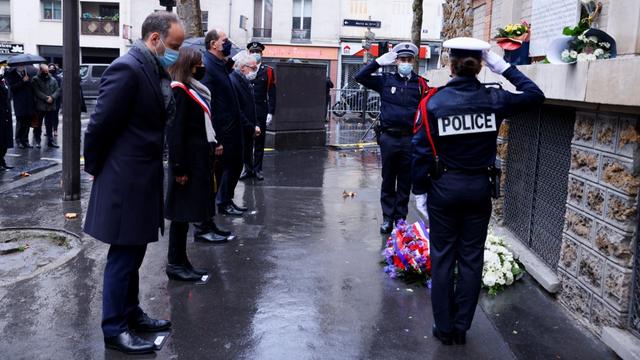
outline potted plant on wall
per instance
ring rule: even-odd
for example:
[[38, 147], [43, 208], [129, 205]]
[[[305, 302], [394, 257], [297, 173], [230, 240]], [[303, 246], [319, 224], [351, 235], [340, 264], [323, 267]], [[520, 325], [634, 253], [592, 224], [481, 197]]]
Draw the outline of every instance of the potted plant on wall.
[[594, 27], [594, 23], [602, 10], [602, 3], [594, 0], [581, 0], [582, 4], [582, 11], [581, 19], [575, 27], [565, 27], [563, 30], [563, 36], [552, 40], [548, 46], [547, 57], [550, 63], [559, 64], [572, 64], [577, 62], [590, 61], [601, 59], [607, 59], [616, 57], [617, 53], [615, 40], [605, 32]]
[[530, 64], [529, 52], [530, 26], [526, 21], [523, 21], [519, 24], [509, 24], [501, 28], [497, 29], [498, 33], [494, 39], [501, 48], [504, 49], [504, 60], [513, 65], [519, 65]]

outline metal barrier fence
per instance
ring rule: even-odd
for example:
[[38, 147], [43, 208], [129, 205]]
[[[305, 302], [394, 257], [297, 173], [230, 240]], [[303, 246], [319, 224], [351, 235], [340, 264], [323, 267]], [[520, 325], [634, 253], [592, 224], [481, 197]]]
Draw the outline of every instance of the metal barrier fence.
[[375, 142], [375, 135], [373, 126], [380, 113], [380, 96], [377, 92], [361, 89], [335, 89], [330, 91], [330, 97], [327, 106], [327, 145], [336, 146], [369, 143]]

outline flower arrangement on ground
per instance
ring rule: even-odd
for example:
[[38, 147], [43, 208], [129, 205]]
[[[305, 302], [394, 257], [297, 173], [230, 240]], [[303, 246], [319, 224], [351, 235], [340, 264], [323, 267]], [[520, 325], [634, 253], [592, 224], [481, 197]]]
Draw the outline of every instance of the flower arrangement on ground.
[[421, 221], [410, 225], [403, 221], [399, 221], [396, 227], [387, 241], [386, 247], [382, 253], [386, 263], [384, 270], [391, 278], [400, 278], [410, 282], [419, 282], [425, 284], [430, 279], [431, 269], [431, 259], [429, 253], [429, 236], [428, 230]]
[[602, 4], [593, 0], [581, 0], [583, 7], [583, 12], [580, 20], [575, 27], [565, 27], [563, 30], [563, 35], [572, 37], [566, 42], [566, 46], [560, 55], [561, 62], [570, 63], [599, 60], [615, 57], [615, 44], [611, 44], [615, 41], [608, 34], [598, 29], [591, 28], [592, 24], [598, 17], [602, 9]]
[[512, 284], [524, 275], [524, 271], [515, 259], [512, 252], [506, 247], [503, 239], [494, 235], [492, 232], [489, 232], [485, 243], [483, 271], [482, 278], [482, 286], [487, 289], [490, 295], [495, 295], [501, 291], [506, 287]]

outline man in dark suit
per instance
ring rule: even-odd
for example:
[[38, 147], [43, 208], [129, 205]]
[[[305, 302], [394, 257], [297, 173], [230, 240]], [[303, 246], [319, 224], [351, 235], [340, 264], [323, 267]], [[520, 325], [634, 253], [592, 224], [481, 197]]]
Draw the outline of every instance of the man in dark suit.
[[145, 353], [154, 351], [154, 344], [135, 335], [130, 330], [152, 332], [167, 330], [171, 325], [170, 321], [152, 319], [140, 309], [138, 297], [139, 270], [145, 255], [147, 244], [158, 240], [158, 229], [164, 230], [163, 209], [163, 157], [165, 124], [175, 116], [175, 103], [170, 85], [171, 80], [165, 69], [177, 60], [177, 54], [185, 36], [183, 27], [175, 14], [157, 11], [147, 17], [142, 26], [142, 39], [135, 42], [130, 51], [113, 62], [102, 76], [96, 108], [86, 129], [84, 147], [85, 171], [95, 176], [83, 231], [110, 246], [104, 274], [102, 327], [106, 347], [129, 353]]
[[[243, 156], [245, 160], [245, 172], [246, 170], [246, 162], [247, 156], [253, 156], [253, 139], [261, 136], [261, 127], [257, 124], [256, 111], [256, 106], [254, 100], [254, 87], [251, 81], [254, 80], [258, 71], [258, 65], [254, 57], [245, 52], [241, 52], [237, 58], [234, 57], [235, 64], [234, 65], [235, 70], [230, 76], [240, 107], [241, 122], [243, 131], [244, 143]], [[251, 145], [248, 148], [247, 144]]]
[[225, 33], [220, 30], [210, 30], [205, 37], [205, 45], [207, 49], [204, 58], [206, 72], [202, 82], [211, 92], [212, 121], [219, 143], [217, 153], [221, 150], [222, 154], [216, 169], [216, 176], [219, 180], [219, 186], [216, 201], [219, 212], [226, 215], [242, 216], [247, 209], [236, 205], [233, 201], [234, 191], [239, 179], [242, 169], [242, 133], [239, 103], [229, 75], [232, 70], [233, 61], [229, 59], [232, 44]]
[[245, 155], [244, 164], [245, 169], [241, 176], [241, 179], [247, 179], [254, 176], [260, 181], [264, 179], [262, 171], [266, 133], [266, 128], [271, 122], [276, 109], [276, 81], [274, 69], [267, 65], [262, 63], [262, 56], [265, 46], [259, 42], [252, 42], [247, 45], [248, 51], [255, 57], [258, 64], [258, 72], [252, 82], [254, 86], [254, 96], [256, 107], [257, 123], [260, 128], [260, 135], [255, 137], [255, 141], [252, 137], [245, 137], [245, 148], [247, 152]]
[[33, 76], [29, 74], [25, 65], [20, 65], [9, 71], [6, 78], [10, 89], [13, 102], [14, 111], [16, 118], [16, 125], [15, 140], [20, 148], [32, 148], [28, 141], [29, 131], [35, 112], [35, 108], [34, 95], [31, 83]]

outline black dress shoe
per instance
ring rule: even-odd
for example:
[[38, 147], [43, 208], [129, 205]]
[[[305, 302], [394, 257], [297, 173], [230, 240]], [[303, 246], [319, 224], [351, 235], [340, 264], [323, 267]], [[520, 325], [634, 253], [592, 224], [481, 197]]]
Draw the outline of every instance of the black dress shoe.
[[264, 180], [264, 177], [262, 173], [260, 172], [256, 172], [255, 176], [257, 180], [262, 181]]
[[384, 220], [381, 226], [380, 227], [380, 233], [383, 234], [391, 234], [393, 226], [393, 222], [389, 220]]
[[24, 147], [29, 149], [33, 148], [33, 146], [27, 143], [26, 143], [22, 145], [24, 146]]
[[251, 172], [245, 171], [243, 171], [239, 179], [242, 180], [249, 179], [253, 177], [255, 175]]
[[242, 216], [243, 214], [244, 213], [240, 211], [235, 209], [232, 205], [228, 205], [223, 207], [222, 206], [218, 208], [220, 214], [226, 215], [237, 216]]
[[49, 142], [48, 145], [49, 148], [59, 148], [59, 146], [53, 142]]
[[41, 145], [38, 141], [35, 145], [35, 148], [40, 149], [41, 147]]
[[25, 149], [28, 147], [24, 145], [25, 144], [19, 143], [18, 144], [18, 148], [21, 149]]
[[239, 206], [232, 201], [231, 204], [232, 207], [236, 210], [241, 211], [239, 212], [244, 212], [248, 211], [248, 209], [247, 207], [243, 207]]
[[145, 354], [154, 352], [155, 346], [153, 342], [145, 340], [128, 331], [126, 331], [116, 336], [110, 337], [104, 337], [105, 347], [108, 348], [120, 351], [127, 354]]
[[455, 344], [462, 345], [466, 344], [466, 331], [454, 330], [452, 335], [453, 339], [453, 341]]
[[200, 276], [208, 275], [208, 271], [206, 269], [198, 268], [194, 267], [190, 262], [188, 259], [187, 259], [184, 266], [192, 272]]
[[166, 274], [170, 280], [185, 281], [197, 281], [201, 279], [202, 275], [196, 273], [191, 270], [186, 266], [170, 264], [166, 265]]
[[145, 332], [159, 332], [167, 330], [171, 327], [171, 323], [169, 320], [155, 319], [150, 318], [146, 313], [143, 313], [138, 319], [134, 320], [129, 323], [129, 328], [136, 331]]
[[211, 230], [218, 235], [220, 235], [226, 237], [231, 236], [232, 234], [232, 232], [227, 230], [221, 229], [214, 223], [216, 222], [211, 222]]
[[441, 341], [443, 345], [452, 345], [453, 343], [452, 335], [450, 333], [446, 333], [441, 331], [437, 328], [435, 324], [433, 324], [432, 329], [432, 333], [434, 337]]
[[215, 243], [223, 243], [228, 242], [228, 238], [225, 236], [219, 235], [214, 232], [209, 232], [205, 233], [198, 233], [194, 234], [194, 242]]

